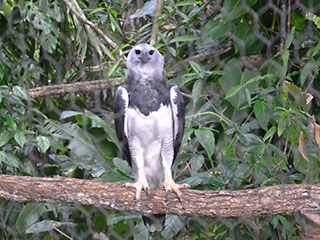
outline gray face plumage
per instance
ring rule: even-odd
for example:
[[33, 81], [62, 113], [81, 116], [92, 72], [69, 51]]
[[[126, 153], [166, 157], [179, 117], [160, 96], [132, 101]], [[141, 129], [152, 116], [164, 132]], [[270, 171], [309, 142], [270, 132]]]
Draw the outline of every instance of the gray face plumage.
[[164, 61], [163, 57], [157, 49], [150, 45], [145, 43], [144, 43], [136, 46], [131, 50], [127, 58], [127, 62], [126, 65], [129, 73], [135, 73], [139, 75], [144, 77], [148, 77], [159, 74], [160, 77], [163, 73], [164, 69]]

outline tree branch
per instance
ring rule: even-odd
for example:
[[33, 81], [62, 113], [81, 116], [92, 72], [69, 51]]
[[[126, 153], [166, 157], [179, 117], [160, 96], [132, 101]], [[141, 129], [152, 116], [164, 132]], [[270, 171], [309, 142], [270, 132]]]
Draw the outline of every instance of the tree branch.
[[118, 47], [118, 45], [114, 42], [107, 36], [94, 24], [85, 18], [84, 14], [78, 13], [69, 1], [70, 0], [62, 0], [71, 12], [82, 22], [87, 25], [95, 31], [101, 38], [115, 49], [119, 48]]
[[80, 82], [71, 84], [66, 84], [47, 86], [30, 89], [28, 92], [31, 98], [38, 98], [47, 96], [60, 95], [69, 93], [88, 92], [94, 90], [101, 90], [121, 85], [125, 80], [121, 78], [109, 78], [111, 79]]
[[157, 0], [157, 6], [156, 4], [155, 14], [154, 16], [152, 30], [150, 44], [152, 45], [156, 44], [157, 40], [158, 32], [159, 28], [159, 24], [158, 19], [161, 15], [163, 6], [163, 0]]
[[120, 184], [60, 177], [48, 178], [4, 175], [0, 175], [0, 199], [13, 201], [22, 203], [31, 202], [44, 202], [58, 204], [63, 203], [73, 205], [89, 205], [99, 208], [112, 209], [120, 211], [129, 211], [138, 212], [142, 214], [158, 213], [162, 214], [166, 213], [178, 215], [204, 217], [245, 218], [258, 217], [269, 215], [292, 213], [318, 213], [320, 210], [320, 185], [280, 185], [255, 189], [232, 191], [211, 191], [183, 190], [183, 203], [179, 202], [176, 196], [172, 194], [169, 201], [165, 200], [165, 191], [162, 189], [151, 189], [152, 196], [151, 200], [143, 191], [139, 204], [135, 205], [135, 189], [131, 188], [121, 188]]

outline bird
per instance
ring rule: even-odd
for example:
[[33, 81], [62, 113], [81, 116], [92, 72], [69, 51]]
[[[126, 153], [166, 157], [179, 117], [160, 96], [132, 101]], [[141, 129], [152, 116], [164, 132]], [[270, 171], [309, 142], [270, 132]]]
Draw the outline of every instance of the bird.
[[[176, 193], [180, 202], [182, 202], [182, 195], [180, 189], [191, 187], [187, 184], [176, 184], [173, 179], [171, 169], [173, 163], [179, 151], [184, 133], [185, 119], [184, 104], [183, 97], [177, 85], [166, 83], [164, 68], [164, 59], [160, 52], [150, 44], [142, 43], [132, 48], [127, 57], [126, 68], [127, 66], [127, 85], [118, 86], [114, 99], [114, 120], [116, 133], [123, 156], [128, 162], [136, 176], [136, 183], [125, 183], [122, 187], [132, 187], [136, 189], [135, 200], [137, 205], [140, 199], [141, 192], [144, 191], [151, 197], [150, 187], [161, 187], [165, 189], [166, 193], [166, 199], [168, 202], [171, 191]], [[149, 232], [161, 231], [165, 223], [165, 214], [151, 214], [142, 217], [145, 225]]]

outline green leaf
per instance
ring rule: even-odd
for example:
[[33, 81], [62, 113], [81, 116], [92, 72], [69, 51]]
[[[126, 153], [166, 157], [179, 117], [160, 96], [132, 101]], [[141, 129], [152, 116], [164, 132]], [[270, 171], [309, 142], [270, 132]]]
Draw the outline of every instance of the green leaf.
[[185, 227], [185, 217], [174, 215], [166, 215], [165, 227], [161, 232], [161, 236], [162, 234], [163, 239], [171, 239], [175, 236], [176, 236], [179, 231]]
[[308, 62], [303, 66], [303, 67], [300, 73], [300, 85], [303, 86], [308, 76], [308, 75], [312, 68], [312, 63]]
[[10, 154], [5, 153], [7, 152], [1, 151], [0, 152], [0, 164], [1, 162], [3, 163], [14, 168], [17, 168], [18, 170], [19, 167], [17, 159]]
[[282, 135], [287, 126], [288, 120], [287, 115], [288, 117], [288, 113], [287, 112], [283, 112], [280, 116], [280, 118], [277, 129], [277, 133], [279, 137]]
[[13, 89], [12, 89], [15, 94], [21, 98], [25, 100], [30, 101], [30, 98], [26, 90], [23, 88], [19, 86], [14, 86]]
[[289, 58], [289, 54], [290, 55], [288, 50], [284, 50], [282, 53], [282, 60], [284, 65], [287, 66]]
[[106, 230], [107, 224], [106, 216], [101, 212], [102, 211], [97, 210], [94, 214], [93, 224], [94, 224], [95, 231], [99, 233], [100, 232], [102, 232], [105, 228]]
[[56, 49], [56, 45], [57, 47], [58, 42], [57, 38], [52, 34], [51, 33], [45, 34], [47, 33], [42, 32], [39, 39], [41, 44], [48, 52], [52, 54]]
[[35, 223], [32, 225], [27, 229], [26, 229], [25, 233], [37, 233], [51, 231], [63, 225], [75, 226], [75, 224], [70, 222], [61, 222], [50, 220], [45, 220]]
[[4, 146], [10, 139], [11, 137], [11, 133], [7, 131], [3, 131], [0, 135], [0, 147]]
[[186, 183], [192, 187], [200, 185], [204, 185], [209, 183], [210, 175], [210, 171], [205, 171], [207, 172], [202, 172], [194, 174], [190, 177], [183, 180], [178, 183]]
[[134, 240], [146, 239], [150, 239], [150, 235], [147, 229], [143, 223], [143, 221], [139, 221], [141, 222], [135, 226], [134, 236]]
[[32, 225], [41, 217], [43, 213], [50, 211], [51, 211], [55, 208], [52, 204], [39, 203], [37, 204], [29, 203], [24, 206], [17, 219], [16, 224], [16, 228], [19, 233], [22, 233]]
[[168, 47], [168, 49], [170, 53], [173, 57], [176, 57], [177, 53], [176, 55], [176, 51], [175, 48], [171, 47]]
[[261, 76], [257, 76], [252, 78], [246, 82], [245, 83], [244, 85], [246, 86], [250, 84], [258, 81], [263, 80], [267, 78], [273, 78], [277, 77], [273, 74], [268, 74]]
[[130, 176], [131, 172], [131, 169], [127, 162], [128, 161], [125, 161], [119, 158], [114, 158], [113, 161], [113, 163], [118, 170], [122, 172], [128, 176]]
[[198, 102], [196, 101], [198, 100], [202, 90], [202, 80], [200, 79], [196, 81], [193, 86], [192, 91], [192, 98], [194, 102]]
[[193, 70], [194, 71], [197, 73], [201, 73], [202, 71], [201, 66], [197, 63], [193, 61], [191, 61], [189, 62], [190, 66]]
[[172, 39], [172, 40], [169, 41], [169, 45], [170, 43], [183, 42], [192, 41], [200, 39], [200, 37], [192, 35], [183, 35], [185, 36], [180, 36]]
[[245, 93], [246, 101], [248, 106], [251, 106], [251, 93], [249, 89], [245, 88], [244, 91], [245, 89]]
[[296, 10], [292, 12], [290, 16], [290, 24], [294, 26], [298, 31], [303, 31], [305, 28], [305, 20], [303, 15], [302, 15], [300, 11]]
[[65, 111], [61, 113], [60, 118], [60, 119], [64, 119], [79, 115], [82, 115], [82, 112], [72, 111]]
[[85, 114], [90, 120], [94, 122], [95, 123], [91, 123], [96, 125], [93, 126], [98, 127], [102, 127], [107, 134], [107, 136], [108, 140], [112, 142], [118, 146], [119, 148], [118, 141], [115, 131], [111, 128], [107, 122], [106, 122], [98, 116], [94, 114], [89, 111], [85, 110]]
[[113, 14], [109, 14], [110, 22], [111, 20], [111, 24], [122, 36], [123, 34], [121, 28], [115, 19], [112, 15]]
[[201, 167], [202, 167], [204, 163], [204, 159], [203, 155], [199, 154], [194, 155], [191, 159], [191, 168], [192, 174], [196, 174]]
[[201, 128], [194, 131], [198, 141], [205, 150], [210, 160], [214, 152], [215, 142], [215, 140], [213, 132], [209, 129], [203, 128]]
[[266, 133], [263, 139], [264, 142], [274, 135], [276, 133], [277, 129], [275, 126], [272, 126]]
[[270, 119], [270, 116], [268, 112], [268, 105], [265, 101], [261, 101], [260, 100], [256, 101], [253, 108], [254, 112], [254, 113], [259, 124], [266, 132], [268, 128], [267, 127], [268, 124]]
[[108, 72], [108, 77], [110, 77], [115, 73], [118, 68], [120, 64], [120, 61], [117, 61], [117, 62], [113, 64], [110, 68]]
[[242, 85], [236, 85], [234, 86], [226, 93], [225, 98], [226, 99], [230, 98], [234, 96], [242, 89]]
[[217, 19], [206, 22], [208, 23], [205, 25], [204, 32], [204, 39], [208, 38], [211, 39], [216, 40], [226, 35], [226, 33], [230, 30], [231, 24], [227, 23], [229, 22], [224, 21], [220, 18], [221, 19]]
[[39, 136], [36, 138], [36, 142], [39, 148], [41, 149], [42, 153], [44, 153], [48, 150], [50, 146], [50, 142], [48, 138], [44, 136]]
[[285, 44], [285, 48], [286, 50], [289, 49], [290, 45], [291, 45], [294, 38], [295, 27], [292, 27], [290, 31], [290, 33], [286, 40]]
[[9, 127], [14, 131], [17, 129], [17, 125], [13, 118], [12, 118], [8, 115], [6, 115], [6, 119]]
[[26, 139], [24, 132], [22, 131], [18, 131], [20, 132], [16, 132], [14, 135], [14, 138], [17, 143], [18, 143], [22, 148], [27, 141], [27, 137]]

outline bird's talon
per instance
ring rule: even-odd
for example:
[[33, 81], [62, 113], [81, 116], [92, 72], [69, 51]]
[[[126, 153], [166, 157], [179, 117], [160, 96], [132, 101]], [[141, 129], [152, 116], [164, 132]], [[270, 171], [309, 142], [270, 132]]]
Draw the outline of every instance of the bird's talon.
[[139, 202], [140, 199], [136, 199], [135, 202], [135, 206], [137, 206]]
[[183, 199], [182, 201], [182, 195], [179, 195], [178, 198], [180, 203], [182, 203]]
[[125, 183], [121, 185], [121, 188], [125, 188], [126, 187], [126, 183]]
[[148, 196], [151, 197], [151, 193], [149, 187], [145, 187], [147, 188], [145, 189]]
[[170, 197], [171, 190], [167, 190], [166, 199], [166, 201], [169, 201], [169, 197]]

